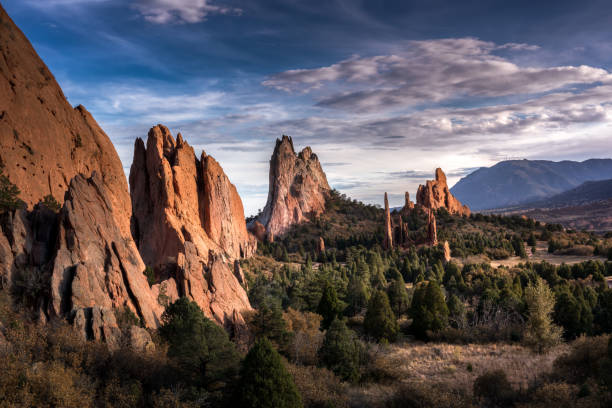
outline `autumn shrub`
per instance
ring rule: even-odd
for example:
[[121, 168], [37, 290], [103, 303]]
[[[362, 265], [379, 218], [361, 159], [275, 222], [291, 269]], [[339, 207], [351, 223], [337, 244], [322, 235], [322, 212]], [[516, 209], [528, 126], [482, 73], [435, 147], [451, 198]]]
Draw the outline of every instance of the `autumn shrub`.
[[478, 377], [474, 382], [473, 391], [475, 397], [480, 399], [482, 402], [497, 406], [508, 406], [514, 397], [514, 392], [507, 378], [506, 374], [503, 370], [487, 371]]

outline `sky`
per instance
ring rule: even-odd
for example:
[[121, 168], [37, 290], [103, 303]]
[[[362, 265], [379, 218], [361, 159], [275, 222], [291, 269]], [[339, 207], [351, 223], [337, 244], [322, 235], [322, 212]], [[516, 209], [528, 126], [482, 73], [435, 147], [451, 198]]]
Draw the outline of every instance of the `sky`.
[[451, 185], [477, 168], [508, 159], [580, 160], [612, 157], [612, 5], [611, 1], [383, 0], [373, 1], [341, 0], [0, 0], [58, 80], [71, 104], [82, 104], [90, 111], [114, 143], [127, 173], [132, 160], [134, 139], [146, 136], [149, 128], [161, 122], [175, 134], [179, 131], [197, 152], [204, 150], [219, 161], [242, 197], [246, 215], [254, 214], [265, 205], [268, 189], [268, 167], [276, 137], [291, 135], [297, 150], [309, 145], [320, 159], [331, 186], [353, 198], [380, 205], [387, 190], [392, 207], [402, 205], [406, 190], [414, 197], [417, 186], [433, 176], [436, 166], [444, 169]]

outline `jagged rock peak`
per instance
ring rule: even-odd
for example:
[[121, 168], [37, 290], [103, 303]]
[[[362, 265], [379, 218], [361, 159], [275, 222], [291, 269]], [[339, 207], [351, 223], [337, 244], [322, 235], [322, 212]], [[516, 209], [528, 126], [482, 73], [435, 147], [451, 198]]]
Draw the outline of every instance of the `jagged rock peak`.
[[466, 205], [462, 205], [451, 193], [448, 187], [446, 177], [441, 168], [437, 168], [435, 172], [435, 180], [428, 180], [425, 185], [419, 185], [417, 192], [417, 204], [429, 209], [433, 209], [446, 208], [449, 213], [466, 216], [470, 216], [470, 210]]
[[249, 256], [256, 250], [256, 242], [246, 230], [242, 202], [235, 187], [230, 181], [217, 161], [203, 152], [199, 161], [193, 149], [179, 134], [175, 140], [166, 126], [158, 125], [149, 130], [146, 146], [140, 137], [136, 140], [133, 163], [130, 172], [130, 186], [133, 210], [132, 234], [147, 265], [157, 267], [176, 264], [178, 255], [185, 252], [185, 242], [192, 242], [195, 246], [197, 255], [207, 262], [210, 251], [224, 255], [228, 260]]
[[269, 192], [266, 205], [258, 220], [265, 226], [267, 233], [271, 236], [282, 235], [291, 225], [309, 220], [321, 214], [325, 208], [325, 202], [329, 195], [330, 188], [317, 156], [310, 147], [306, 147], [296, 156], [292, 138], [283, 134], [281, 139], [276, 140], [275, 148], [270, 161], [269, 184]]
[[384, 207], [385, 215], [384, 213], [385, 221], [385, 230], [384, 247], [387, 249], [391, 249], [393, 246], [393, 233], [392, 222], [390, 212], [390, 210], [387, 193], [385, 191], [384, 198]]
[[129, 233], [129, 218], [131, 211], [127, 183], [121, 162], [110, 140], [83, 106], [72, 107], [66, 99], [60, 87], [47, 67], [37, 54], [28, 40], [0, 5], [0, 96], [0, 160], [4, 166], [4, 173], [21, 191], [20, 198], [25, 201], [30, 209], [45, 196], [50, 194], [61, 204], [71, 179], [78, 174], [90, 175], [94, 170], [98, 172], [104, 183], [110, 187], [110, 199], [120, 220], [119, 225], [123, 232]]

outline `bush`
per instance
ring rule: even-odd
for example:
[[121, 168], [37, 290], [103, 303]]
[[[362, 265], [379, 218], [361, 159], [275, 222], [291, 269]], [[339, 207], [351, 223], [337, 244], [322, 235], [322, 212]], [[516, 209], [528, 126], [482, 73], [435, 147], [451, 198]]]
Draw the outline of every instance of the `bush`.
[[478, 377], [477, 378], [474, 383], [473, 390], [474, 396], [488, 402], [489, 404], [505, 406], [509, 404], [513, 398], [514, 393], [505, 373], [503, 370], [487, 371]]
[[19, 198], [20, 190], [10, 181], [8, 177], [3, 174], [4, 166], [3, 164], [0, 164], [0, 213], [1, 213], [17, 209], [21, 205], [21, 201]]
[[426, 338], [428, 331], [435, 333], [445, 328], [448, 324], [448, 319], [449, 311], [439, 285], [434, 281], [430, 281], [426, 286], [422, 284], [417, 287], [413, 295], [411, 309], [411, 313], [413, 320], [411, 327], [412, 332], [419, 338]]
[[295, 408], [302, 407], [301, 397], [291, 376], [284, 366], [278, 353], [273, 347], [269, 340], [262, 338], [257, 341], [244, 359], [241, 370], [241, 377], [239, 387], [238, 406], [254, 408]]
[[538, 278], [535, 284], [528, 286], [525, 290], [525, 299], [529, 314], [525, 330], [524, 339], [526, 343], [540, 353], [549, 348], [557, 344], [561, 341], [562, 329], [554, 324], [551, 316], [555, 306], [555, 301], [554, 294], [542, 278]]

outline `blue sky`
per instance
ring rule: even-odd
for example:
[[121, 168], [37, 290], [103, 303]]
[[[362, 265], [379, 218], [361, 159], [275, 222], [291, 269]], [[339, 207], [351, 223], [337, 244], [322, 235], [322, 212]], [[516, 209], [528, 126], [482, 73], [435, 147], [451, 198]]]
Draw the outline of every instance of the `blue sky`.
[[253, 214], [266, 203], [268, 162], [276, 138], [284, 133], [293, 136], [296, 149], [310, 144], [321, 160], [331, 185], [355, 198], [381, 204], [383, 191], [389, 191], [392, 206], [401, 204], [404, 191], [414, 192], [418, 184], [433, 176], [434, 167], [443, 167], [452, 183], [471, 170], [508, 158], [575, 159], [612, 156], [612, 4], [608, 1], [352, 1], [171, 0], [0, 0], [52, 71], [72, 104], [85, 104], [112, 139], [127, 170], [131, 164], [134, 138], [145, 137], [149, 127], [162, 122], [175, 134], [180, 131], [192, 146], [216, 157], [241, 193], [247, 214]]

